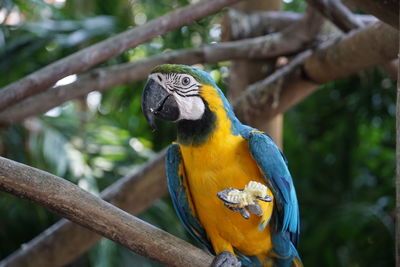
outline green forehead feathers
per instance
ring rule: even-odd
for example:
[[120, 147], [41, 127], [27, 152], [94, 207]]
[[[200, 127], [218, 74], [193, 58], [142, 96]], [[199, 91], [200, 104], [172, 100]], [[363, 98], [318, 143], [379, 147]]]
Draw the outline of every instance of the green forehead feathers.
[[164, 64], [156, 67], [150, 72], [153, 73], [161, 73], [166, 74], [170, 73], [187, 74], [191, 75], [195, 79], [202, 84], [208, 84], [214, 86], [216, 82], [214, 82], [209, 74], [203, 71], [186, 65], [172, 64]]

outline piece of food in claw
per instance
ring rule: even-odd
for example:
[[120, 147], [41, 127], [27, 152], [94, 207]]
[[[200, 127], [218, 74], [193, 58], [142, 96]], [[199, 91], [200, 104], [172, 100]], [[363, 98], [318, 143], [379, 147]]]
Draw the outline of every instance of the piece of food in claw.
[[245, 187], [243, 191], [255, 197], [265, 198], [267, 195], [267, 187], [264, 185], [260, 183], [254, 181], [250, 181]]
[[267, 195], [267, 187], [264, 185], [260, 183], [254, 181], [250, 181], [245, 187], [243, 190], [234, 189], [230, 191], [227, 195], [228, 200], [232, 202], [238, 202], [237, 206], [241, 208], [251, 205], [254, 205], [257, 197], [262, 198], [266, 197]]
[[246, 206], [254, 204], [254, 197], [250, 194], [246, 193], [245, 191], [234, 189], [235, 190], [231, 190], [227, 195], [228, 200], [234, 202], [238, 202], [240, 203], [236, 205], [241, 208]]

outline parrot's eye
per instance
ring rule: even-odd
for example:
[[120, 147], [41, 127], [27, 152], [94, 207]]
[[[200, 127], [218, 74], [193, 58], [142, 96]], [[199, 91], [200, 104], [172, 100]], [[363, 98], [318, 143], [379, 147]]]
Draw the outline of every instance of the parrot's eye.
[[182, 81], [182, 85], [186, 86], [190, 84], [190, 78], [188, 77], [183, 77], [181, 83]]

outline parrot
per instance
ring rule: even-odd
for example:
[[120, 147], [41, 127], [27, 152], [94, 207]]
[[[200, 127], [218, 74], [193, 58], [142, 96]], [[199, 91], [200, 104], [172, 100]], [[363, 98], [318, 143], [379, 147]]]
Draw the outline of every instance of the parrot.
[[[166, 158], [166, 172], [168, 188], [174, 208], [185, 229], [211, 253], [216, 256], [211, 265], [223, 267], [230, 266], [303, 266], [297, 248], [300, 230], [299, 208], [294, 184], [284, 155], [271, 138], [263, 132], [241, 123], [235, 115], [230, 104], [209, 73], [191, 66], [174, 64], [164, 64], [155, 67], [149, 75], [143, 90], [141, 103], [144, 116], [152, 128], [156, 130], [156, 118], [176, 124], [177, 138], [167, 149]], [[248, 192], [253, 187], [265, 192], [253, 195]], [[248, 201], [237, 201], [246, 197]]]

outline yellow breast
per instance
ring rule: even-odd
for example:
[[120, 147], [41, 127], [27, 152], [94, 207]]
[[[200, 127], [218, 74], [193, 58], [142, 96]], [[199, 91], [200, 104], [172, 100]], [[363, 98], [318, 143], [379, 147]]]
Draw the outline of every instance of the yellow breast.
[[[247, 255], [259, 255], [264, 254], [271, 249], [269, 226], [262, 230], [258, 227], [261, 223], [270, 219], [273, 207], [273, 202], [259, 202], [263, 211], [263, 216], [251, 215], [250, 219], [246, 220], [239, 213], [229, 210], [217, 196], [217, 193], [230, 187], [241, 189], [250, 181], [254, 181], [265, 184], [263, 177], [256, 163], [249, 153], [248, 143], [239, 135], [232, 135], [231, 130], [231, 122], [227, 118], [218, 100], [214, 98], [215, 104], [209, 101], [210, 109], [217, 114], [217, 126], [209, 140], [200, 146], [188, 146], [180, 145], [186, 176], [186, 185], [193, 201], [194, 209], [212, 244], [217, 253], [227, 250], [233, 252], [234, 248]], [[272, 194], [269, 189], [267, 193]]]

